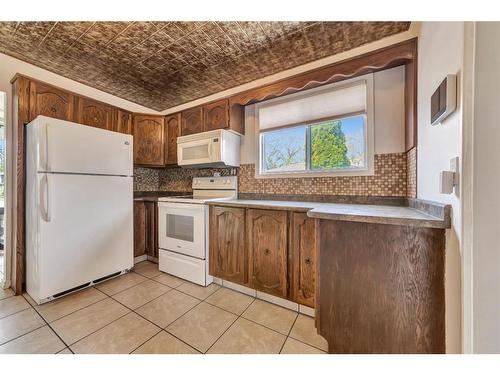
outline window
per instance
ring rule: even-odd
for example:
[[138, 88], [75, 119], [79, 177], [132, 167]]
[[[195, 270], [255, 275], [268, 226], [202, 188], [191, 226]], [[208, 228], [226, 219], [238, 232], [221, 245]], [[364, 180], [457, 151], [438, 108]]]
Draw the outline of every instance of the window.
[[359, 78], [299, 93], [257, 104], [256, 111], [259, 161], [256, 170], [256, 177], [292, 177], [338, 175], [373, 175], [373, 87], [372, 74]]

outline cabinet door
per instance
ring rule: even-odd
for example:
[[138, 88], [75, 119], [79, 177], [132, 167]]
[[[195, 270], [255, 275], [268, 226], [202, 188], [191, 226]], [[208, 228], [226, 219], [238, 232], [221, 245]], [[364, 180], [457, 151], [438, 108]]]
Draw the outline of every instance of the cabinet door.
[[116, 112], [116, 116], [115, 125], [113, 130], [117, 132], [128, 134], [132, 134], [132, 113], [128, 112], [118, 109], [117, 108]]
[[206, 105], [203, 108], [203, 119], [204, 127], [203, 131], [207, 131], [219, 129], [224, 129], [229, 126], [228, 109], [228, 100], [222, 100], [217, 102]]
[[315, 234], [316, 220], [308, 217], [306, 213], [301, 213], [295, 212], [291, 214], [290, 225], [290, 269], [290, 296], [295, 302], [309, 306], [314, 308], [316, 257], [316, 238]]
[[214, 276], [233, 282], [243, 284], [247, 283], [245, 247], [245, 208], [239, 208], [219, 207], [215, 206], [210, 208], [210, 247], [209, 252], [210, 256], [209, 273]]
[[146, 253], [146, 226], [145, 205], [143, 201], [134, 201], [134, 255], [135, 257], [143, 255]]
[[103, 103], [90, 99], [81, 97], [77, 99], [77, 106], [74, 117], [75, 122], [82, 124], [107, 130], [113, 130], [115, 117], [114, 114], [114, 108]]
[[180, 113], [176, 113], [178, 114], [170, 115], [165, 117], [165, 130], [166, 134], [165, 151], [165, 165], [177, 165], [177, 139], [179, 135], [180, 121]]
[[69, 121], [73, 121], [73, 96], [71, 94], [40, 82], [30, 81], [30, 121], [39, 115], [42, 115], [50, 117]]
[[139, 165], [162, 166], [164, 165], [164, 117], [144, 115], [134, 115], [133, 118], [134, 154], [134, 163]]
[[145, 227], [146, 231], [146, 254], [154, 258], [158, 258], [157, 221], [157, 204], [154, 202], [145, 202], [145, 213], [146, 223]]
[[202, 132], [203, 130], [202, 122], [203, 118], [202, 107], [198, 107], [191, 109], [181, 112], [181, 135], [186, 135], [198, 133]]
[[287, 298], [287, 211], [249, 209], [247, 215], [247, 246], [249, 254], [249, 283], [255, 289], [284, 298]]

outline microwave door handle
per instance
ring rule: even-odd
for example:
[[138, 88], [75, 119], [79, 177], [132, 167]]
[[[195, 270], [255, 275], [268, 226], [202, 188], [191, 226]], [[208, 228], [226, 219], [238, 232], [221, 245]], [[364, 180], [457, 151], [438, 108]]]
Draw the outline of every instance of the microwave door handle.
[[208, 144], [208, 155], [209, 161], [212, 161], [212, 154], [213, 142], [211, 139]]

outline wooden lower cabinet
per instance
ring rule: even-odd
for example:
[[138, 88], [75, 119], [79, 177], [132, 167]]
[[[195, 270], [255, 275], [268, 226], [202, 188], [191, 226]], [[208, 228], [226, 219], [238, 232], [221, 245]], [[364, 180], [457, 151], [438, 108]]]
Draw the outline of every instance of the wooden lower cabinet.
[[244, 284], [248, 283], [246, 251], [245, 250], [245, 208], [212, 207], [210, 211], [210, 261], [209, 266], [210, 274], [228, 281]]
[[143, 201], [134, 201], [134, 257], [145, 255], [147, 255], [158, 259], [157, 220], [157, 205], [155, 202]]
[[287, 272], [287, 212], [283, 211], [252, 209], [247, 209], [247, 239], [249, 279], [250, 285], [255, 289], [284, 298], [288, 297]]
[[291, 212], [279, 210], [258, 209], [217, 206], [210, 206], [210, 247], [209, 252], [210, 260], [209, 273], [213, 276], [237, 283], [256, 290], [291, 300], [307, 306], [314, 307], [315, 299], [316, 243], [316, 220], [308, 217], [305, 212]]
[[315, 286], [316, 260], [316, 219], [309, 218], [305, 212], [291, 212], [290, 217], [289, 235], [290, 241], [289, 251], [290, 269], [290, 298], [296, 302], [314, 308]]

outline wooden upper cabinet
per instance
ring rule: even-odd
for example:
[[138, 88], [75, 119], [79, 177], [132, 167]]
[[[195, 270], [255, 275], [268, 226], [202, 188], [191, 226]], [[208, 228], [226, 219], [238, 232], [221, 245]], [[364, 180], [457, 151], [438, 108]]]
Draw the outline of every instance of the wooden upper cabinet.
[[252, 288], [287, 299], [287, 211], [249, 209], [247, 212], [247, 245], [249, 261], [249, 283]]
[[316, 219], [310, 218], [303, 212], [293, 212], [291, 214], [289, 231], [290, 235], [290, 257], [291, 261], [289, 273], [290, 279], [290, 298], [296, 302], [307, 306], [314, 307], [315, 287], [316, 261]]
[[219, 129], [225, 129], [229, 127], [229, 121], [228, 100], [223, 100], [203, 106], [203, 120], [204, 126], [203, 131], [207, 131]]
[[130, 112], [124, 111], [120, 109], [116, 109], [116, 116], [115, 125], [113, 130], [121, 133], [128, 134], [132, 134], [132, 115]]
[[211, 275], [233, 282], [244, 284], [248, 283], [246, 268], [245, 225], [245, 208], [235, 208], [214, 206], [210, 208], [210, 248], [209, 252], [210, 256], [209, 271]]
[[164, 166], [164, 116], [144, 115], [134, 115], [133, 118], [134, 154], [134, 164], [154, 166]]
[[192, 134], [199, 133], [203, 131], [203, 107], [197, 107], [192, 109], [181, 112], [181, 135], [187, 135]]
[[80, 97], [76, 99], [76, 108], [74, 118], [75, 122], [82, 124], [107, 130], [114, 130], [115, 113], [115, 109], [111, 106], [105, 104], [88, 98]]
[[181, 113], [176, 114], [170, 115], [165, 117], [165, 135], [166, 139], [165, 144], [165, 165], [177, 165], [177, 139], [179, 135], [180, 131], [180, 121]]
[[30, 121], [39, 115], [42, 115], [50, 117], [69, 121], [73, 121], [73, 95], [64, 91], [37, 81], [30, 81], [29, 119]]

